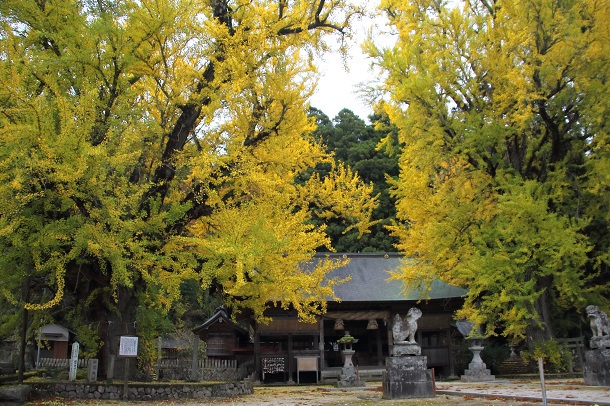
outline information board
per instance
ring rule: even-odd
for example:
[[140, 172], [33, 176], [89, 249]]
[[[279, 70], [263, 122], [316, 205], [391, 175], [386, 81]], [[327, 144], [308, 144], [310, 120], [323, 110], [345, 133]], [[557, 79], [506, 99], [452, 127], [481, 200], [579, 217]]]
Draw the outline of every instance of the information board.
[[124, 357], [137, 357], [138, 345], [138, 337], [132, 336], [120, 336], [119, 356]]

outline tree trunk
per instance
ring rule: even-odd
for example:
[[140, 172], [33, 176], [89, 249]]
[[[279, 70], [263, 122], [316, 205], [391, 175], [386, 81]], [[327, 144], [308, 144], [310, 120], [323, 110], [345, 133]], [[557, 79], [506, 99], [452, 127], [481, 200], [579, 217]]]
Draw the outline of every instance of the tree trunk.
[[[97, 309], [97, 319], [100, 320], [99, 331], [99, 337], [103, 344], [99, 352], [100, 360], [100, 377], [103, 379], [122, 379], [124, 375], [124, 359], [118, 359], [120, 339], [121, 336], [133, 336], [137, 335], [136, 324], [136, 313], [138, 304], [134, 293], [133, 288], [120, 287], [118, 294], [119, 299], [117, 304], [118, 314], [107, 307], [102, 305]], [[135, 370], [137, 366], [136, 362], [132, 362], [130, 369]], [[113, 357], [115, 362], [110, 362]], [[113, 370], [109, 371], [110, 366]]]
[[[27, 332], [28, 328], [29, 314], [28, 310], [24, 307], [22, 313], [22, 326], [20, 334], [20, 348], [18, 364], [18, 382], [19, 384], [23, 383], [24, 372], [25, 368], [25, 358], [27, 339]], [[30, 299], [30, 277], [28, 276], [25, 281], [23, 289], [23, 304], [29, 303]]]
[[537, 343], [541, 343], [549, 340], [553, 338], [553, 330], [551, 321], [550, 304], [551, 299], [549, 292], [552, 282], [552, 276], [548, 276], [539, 279], [537, 285], [538, 291], [542, 292], [533, 304], [533, 308], [536, 318], [531, 322], [527, 332], [528, 334], [528, 346], [530, 351], [533, 350], [533, 345]]

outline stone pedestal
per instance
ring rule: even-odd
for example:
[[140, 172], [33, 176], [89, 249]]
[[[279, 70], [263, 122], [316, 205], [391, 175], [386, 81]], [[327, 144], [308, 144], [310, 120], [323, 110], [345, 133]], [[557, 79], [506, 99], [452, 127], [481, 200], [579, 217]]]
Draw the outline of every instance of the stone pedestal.
[[593, 337], [590, 342], [591, 350], [585, 351], [584, 374], [584, 381], [586, 385], [597, 386], [610, 386], [610, 337], [606, 336], [600, 337]]
[[434, 384], [432, 377], [432, 370], [427, 369], [427, 356], [406, 356], [394, 356], [386, 358], [386, 370], [383, 374], [383, 399], [390, 399], [430, 398], [435, 396]]
[[486, 365], [481, 358], [480, 353], [485, 348], [476, 342], [469, 348], [473, 353], [473, 358], [468, 368], [464, 371], [464, 375], [461, 376], [461, 381], [466, 382], [478, 382], [491, 381], [495, 380], [495, 376], [491, 374], [491, 370], [487, 369]]
[[343, 367], [336, 385], [337, 388], [342, 388], [351, 387], [362, 386], [358, 381], [355, 367]]
[[597, 337], [592, 337], [590, 340], [590, 348], [593, 349], [606, 349], [610, 348], [610, 336], [595, 336]]
[[417, 343], [403, 342], [399, 342], [394, 344], [393, 349], [391, 355], [395, 357], [408, 356], [421, 356], [421, 347]]
[[395, 342], [392, 351], [392, 356], [386, 358], [386, 370], [383, 375], [383, 399], [392, 399], [427, 398], [434, 397], [434, 385], [432, 377], [432, 371], [427, 369], [427, 356], [421, 356], [421, 348], [417, 343], [405, 341]]

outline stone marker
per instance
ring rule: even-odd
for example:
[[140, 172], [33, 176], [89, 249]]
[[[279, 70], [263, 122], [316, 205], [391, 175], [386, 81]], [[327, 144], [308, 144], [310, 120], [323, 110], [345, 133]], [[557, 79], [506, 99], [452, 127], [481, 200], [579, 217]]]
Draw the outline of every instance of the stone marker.
[[584, 372], [584, 380], [586, 385], [597, 386], [610, 386], [610, 325], [607, 314], [598, 307], [590, 304], [586, 309], [587, 316], [590, 320], [590, 324], [593, 335], [590, 341], [590, 346], [591, 350], [585, 351]]
[[383, 399], [429, 398], [434, 397], [434, 385], [432, 377], [432, 370], [427, 369], [427, 356], [421, 356], [421, 347], [415, 342], [415, 334], [417, 330], [417, 320], [422, 317], [422, 312], [416, 308], [411, 308], [404, 319], [396, 313], [393, 321], [392, 334], [394, 343], [391, 356], [386, 358], [386, 370], [383, 374]]
[[72, 345], [72, 349], [71, 356], [69, 363], [69, 380], [71, 381], [75, 381], [77, 373], [78, 365], [79, 347], [79, 343], [75, 341]]
[[97, 382], [98, 371], [98, 367], [99, 363], [98, 359], [89, 359], [88, 364], [87, 379], [88, 383], [93, 383]]

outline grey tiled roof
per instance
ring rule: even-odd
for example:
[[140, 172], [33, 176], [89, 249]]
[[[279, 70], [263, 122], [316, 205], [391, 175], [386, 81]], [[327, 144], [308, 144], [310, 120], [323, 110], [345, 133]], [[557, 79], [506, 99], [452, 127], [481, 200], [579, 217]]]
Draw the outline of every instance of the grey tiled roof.
[[468, 292], [464, 289], [452, 286], [438, 280], [433, 282], [431, 291], [427, 295], [423, 292], [412, 292], [407, 297], [403, 291], [402, 281], [389, 280], [389, 272], [398, 270], [404, 260], [403, 256], [393, 253], [318, 253], [313, 261], [328, 257], [339, 259], [345, 256], [350, 259], [349, 264], [331, 272], [328, 277], [335, 277], [342, 279], [350, 276], [351, 280], [336, 286], [334, 290], [337, 297], [343, 302], [371, 302], [437, 299], [461, 297]]
[[192, 331], [196, 334], [198, 334], [203, 331], [207, 330], [212, 326], [217, 323], [224, 323], [237, 332], [244, 335], [248, 334], [248, 331], [234, 323], [228, 315], [227, 310], [222, 306], [217, 308], [215, 312], [209, 319], [199, 326], [195, 327]]

